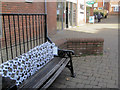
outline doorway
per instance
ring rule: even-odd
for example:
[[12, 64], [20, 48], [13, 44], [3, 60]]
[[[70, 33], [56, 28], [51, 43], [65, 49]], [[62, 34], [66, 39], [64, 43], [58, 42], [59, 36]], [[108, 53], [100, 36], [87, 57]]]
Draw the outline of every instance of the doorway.
[[68, 25], [69, 20], [68, 19], [69, 15], [68, 12], [69, 14], [68, 9], [68, 2], [66, 2], [66, 28], [70, 27]]
[[65, 2], [57, 2], [57, 30], [64, 30], [62, 29], [66, 28], [66, 26], [65, 22], [66, 20], [65, 21], [66, 16], [66, 11], [65, 13], [66, 7], [65, 6]]
[[66, 2], [66, 28], [72, 27], [73, 25], [73, 3], [71, 2]]

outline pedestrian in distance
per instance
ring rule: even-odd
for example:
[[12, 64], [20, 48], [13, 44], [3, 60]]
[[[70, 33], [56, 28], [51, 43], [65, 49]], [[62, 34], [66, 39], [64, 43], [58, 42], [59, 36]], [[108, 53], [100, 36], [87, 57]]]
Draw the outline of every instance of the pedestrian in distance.
[[101, 20], [101, 15], [99, 11], [98, 13], [98, 17], [97, 15], [98, 21], [99, 23]]
[[97, 19], [97, 15], [95, 14], [94, 13], [94, 18]]

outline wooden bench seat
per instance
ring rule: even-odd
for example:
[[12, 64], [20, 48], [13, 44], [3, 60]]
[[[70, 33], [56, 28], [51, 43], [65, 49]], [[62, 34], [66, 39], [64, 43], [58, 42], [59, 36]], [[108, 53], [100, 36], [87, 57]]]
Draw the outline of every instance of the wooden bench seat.
[[64, 58], [56, 57], [54, 59], [49, 62], [46, 66], [41, 69], [34, 75], [30, 78], [28, 79], [24, 82], [23, 83], [20, 87], [19, 85], [19, 89], [24, 88], [42, 88], [42, 87], [46, 88], [50, 86], [53, 81], [54, 81], [64, 68], [66, 66], [70, 59], [68, 58], [69, 59]]

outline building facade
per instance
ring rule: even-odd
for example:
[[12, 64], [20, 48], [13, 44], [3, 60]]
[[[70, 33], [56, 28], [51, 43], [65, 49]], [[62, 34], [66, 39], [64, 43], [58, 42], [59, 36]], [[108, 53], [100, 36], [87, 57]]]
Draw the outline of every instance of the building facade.
[[110, 2], [105, 2], [104, 5], [104, 9], [108, 10], [109, 13]]
[[77, 25], [77, 20], [76, 22], [77, 18], [77, 0], [75, 1], [71, 0], [67, 0], [63, 2], [57, 2], [57, 14], [56, 12], [57, 16], [57, 30], [61, 30], [72, 27]]
[[110, 2], [109, 13], [112, 14], [120, 14], [120, 1], [118, 0], [114, 1], [112, 1]]
[[[41, 13], [45, 13], [45, 3], [43, 2], [30, 2], [32, 3], [28, 2], [2, 2], [2, 13], [37, 13], [37, 14]], [[50, 3], [50, 2], [47, 3], [47, 7], [48, 21], [48, 30], [50, 35], [52, 35], [56, 33], [56, 22], [57, 24], [56, 19], [56, 3], [54, 2]], [[50, 24], [52, 21], [52, 25]]]
[[99, 1], [94, 4], [94, 9], [100, 10], [104, 10], [103, 9], [110, 11], [109, 10], [110, 3], [109, 0], [106, 2], [107, 1], [102, 2], [104, 1]]
[[46, 1], [46, 3], [44, 2], [33, 2], [36, 0], [32, 1], [34, 0], [26, 0], [22, 2], [4, 2], [0, 3], [2, 4], [2, 12], [0, 13], [46, 13], [48, 14], [48, 18], [47, 23], [48, 21], [48, 31], [49, 35], [53, 35], [59, 30], [63, 30], [67, 28], [69, 28], [80, 25], [81, 24], [85, 23], [85, 18], [86, 20], [85, 13], [86, 15], [85, 11], [86, 7], [85, 4], [85, 0], [64, 0], [64, 2], [47, 2], [47, 0], [42, 0], [45, 1]]
[[86, 1], [84, 0], [78, 0], [78, 4], [77, 9], [78, 7], [78, 14], [77, 12], [78, 16], [77, 19], [78, 17], [77, 21], [77, 25], [80, 25], [85, 23], [86, 21]]
[[[19, 2], [16, 0], [16, 2], [1, 2], [0, 7], [1, 5], [1, 10], [2, 16], [0, 15], [0, 38], [0, 48], [4, 49], [2, 52], [1, 50], [2, 55], [6, 58], [2, 58], [3, 61], [3, 59], [7, 60], [8, 58], [10, 59], [28, 51], [34, 47], [40, 45], [40, 43], [45, 41], [45, 37], [46, 33], [44, 32], [46, 29], [46, 20], [46, 15], [43, 13], [47, 13], [47, 24], [48, 36], [51, 36], [57, 33], [58, 30], [64, 30], [64, 29], [73, 27], [79, 25], [84, 22], [84, 8], [85, 8], [84, 4], [84, 0], [83, 1], [78, 3], [78, 0], [67, 0], [63, 2], [45, 2], [48, 0], [43, 0], [44, 2], [36, 2], [32, 0], [22, 0], [22, 2]], [[11, 54], [8, 55], [8, 48], [9, 47], [11, 47], [11, 50], [9, 49], [9, 51], [11, 51]], [[3, 55], [4, 51], [5, 51], [5, 46], [6, 48], [6, 54]], [[16, 51], [20, 51], [19, 53]], [[2, 13], [7, 13], [5, 14]]]

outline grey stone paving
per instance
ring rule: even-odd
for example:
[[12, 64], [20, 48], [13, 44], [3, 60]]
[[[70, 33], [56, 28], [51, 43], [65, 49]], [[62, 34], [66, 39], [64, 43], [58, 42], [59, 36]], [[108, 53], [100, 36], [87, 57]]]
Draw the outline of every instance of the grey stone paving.
[[[68, 69], [67, 68], [65, 69], [64, 70], [61, 74], [52, 85], [51, 87], [62, 88], [117, 88], [118, 81], [117, 76], [118, 78], [117, 70], [116, 72], [117, 68], [113, 67], [113, 69], [111, 69], [112, 67], [112, 65], [110, 69], [109, 67], [110, 65], [106, 63], [109, 63], [109, 60], [107, 60], [107, 61], [103, 59], [106, 56], [87, 56], [85, 57], [74, 57], [73, 59], [73, 63], [75, 71], [76, 77], [74, 78], [70, 77], [70, 73]], [[90, 58], [89, 60], [87, 59]]]
[[[77, 57], [73, 57], [73, 61], [74, 69], [76, 76], [75, 78], [70, 77], [70, 72], [66, 67], [64, 70], [50, 87], [51, 88], [118, 88], [118, 33], [117, 16], [109, 16], [108, 19], [104, 19], [101, 23], [97, 24], [99, 23], [93, 25], [89, 24], [78, 28], [74, 28], [69, 30], [63, 31], [65, 32], [60, 32], [57, 34], [57, 38], [63, 38], [62, 35], [65, 37], [75, 37], [75, 36], [79, 38], [92, 37], [100, 37], [104, 38], [105, 41], [104, 46], [104, 54], [100, 56], [95, 56]], [[84, 31], [82, 30], [88, 30], [86, 29], [95, 31], [98, 30], [97, 32], [91, 33], [87, 31], [87, 33]], [[55, 37], [54, 35], [53, 39], [54, 41], [54, 37]], [[79, 31], [75, 31], [76, 30], [77, 30]], [[112, 23], [111, 21], [112, 19]], [[79, 35], [78, 33], [79, 32]]]

